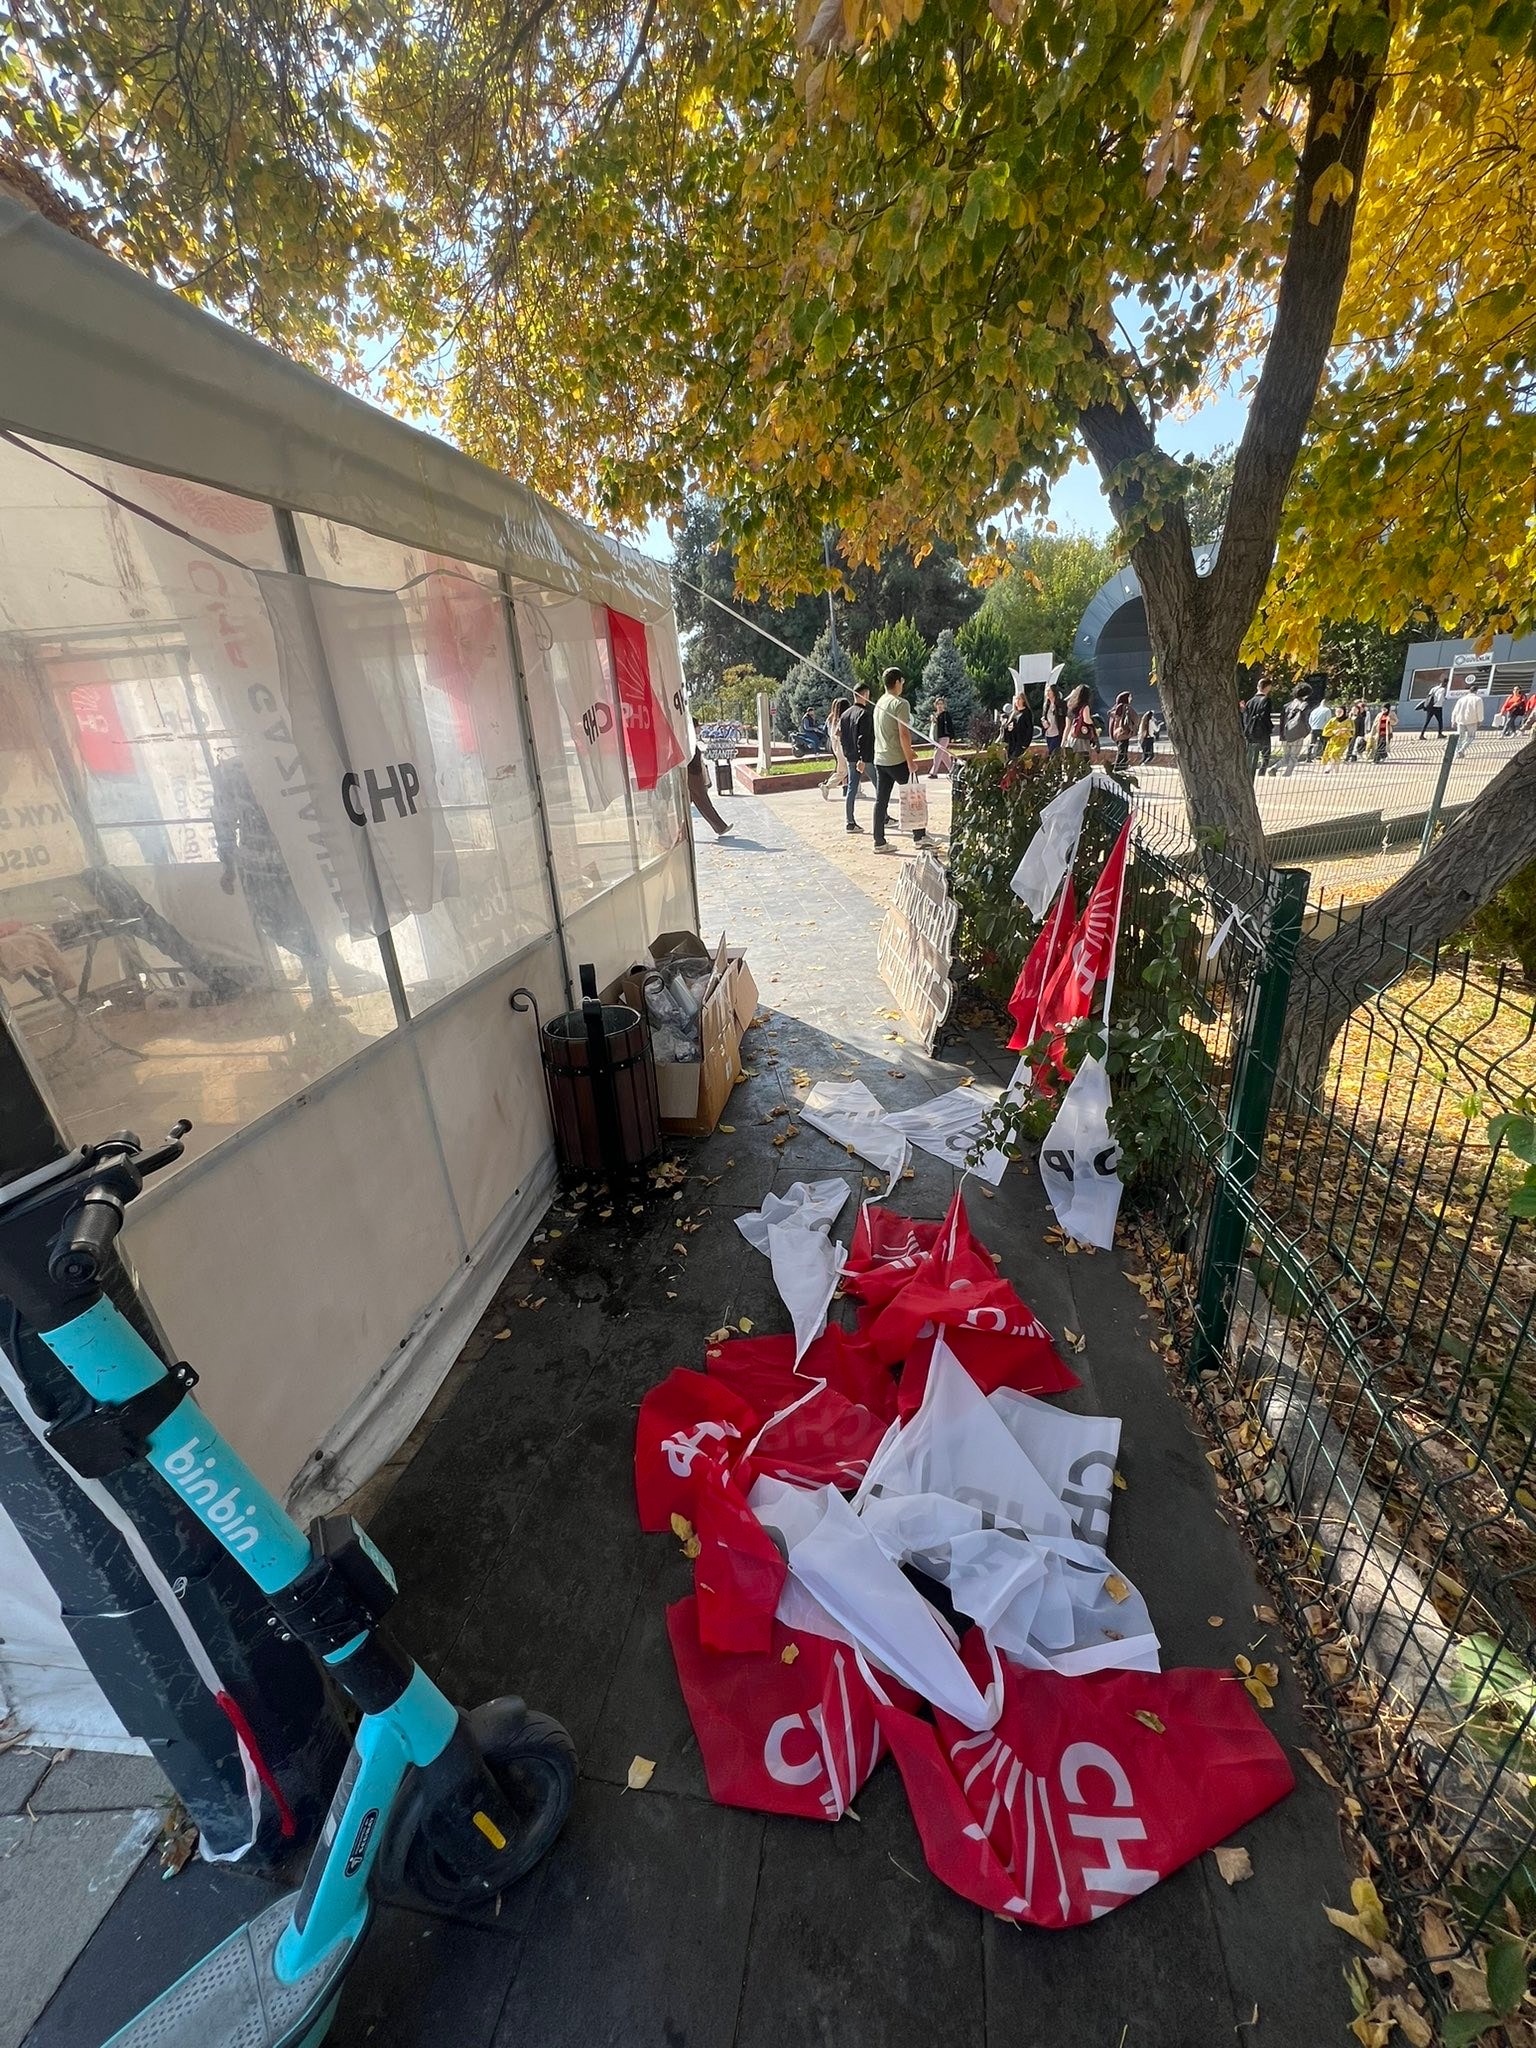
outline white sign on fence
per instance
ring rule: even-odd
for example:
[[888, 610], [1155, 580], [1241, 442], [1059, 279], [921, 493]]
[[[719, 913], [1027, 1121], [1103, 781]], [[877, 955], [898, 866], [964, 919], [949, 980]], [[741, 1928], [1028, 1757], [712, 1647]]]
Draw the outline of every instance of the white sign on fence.
[[950, 966], [957, 907], [949, 895], [946, 870], [930, 851], [904, 865], [893, 900], [879, 931], [878, 967], [900, 1010], [917, 1032], [925, 1050], [931, 1052], [940, 1025], [948, 1015], [953, 995]]

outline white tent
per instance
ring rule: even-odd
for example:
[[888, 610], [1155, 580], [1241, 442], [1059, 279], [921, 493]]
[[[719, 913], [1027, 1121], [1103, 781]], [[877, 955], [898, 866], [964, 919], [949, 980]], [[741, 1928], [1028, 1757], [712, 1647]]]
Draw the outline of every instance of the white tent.
[[173, 1355], [196, 1361], [208, 1410], [254, 1469], [304, 1513], [348, 1495], [407, 1435], [550, 1196], [555, 1164], [534, 1029], [507, 1009], [508, 991], [528, 983], [547, 1017], [567, 1006], [576, 964], [591, 960], [604, 981], [640, 956], [650, 935], [698, 925], [683, 766], [691, 745], [667, 572], [459, 453], [337, 389], [0, 197], [0, 1008], [57, 1122], [71, 1141], [127, 1126], [153, 1136], [182, 1114], [195, 1122], [188, 1161], [153, 1185], [133, 1208], [123, 1247]]

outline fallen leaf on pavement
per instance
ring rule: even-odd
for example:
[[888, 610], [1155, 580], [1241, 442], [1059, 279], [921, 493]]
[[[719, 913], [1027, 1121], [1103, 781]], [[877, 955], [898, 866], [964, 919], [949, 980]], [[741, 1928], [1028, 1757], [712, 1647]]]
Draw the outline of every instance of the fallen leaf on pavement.
[[1351, 1900], [1355, 1910], [1352, 1914], [1333, 1907], [1324, 1908], [1330, 1922], [1372, 1951], [1379, 1951], [1388, 1943], [1390, 1931], [1384, 1910], [1374, 1884], [1369, 1878], [1362, 1877], [1352, 1882]]
[[1219, 1615], [1213, 1615], [1208, 1617], [1208, 1626], [1214, 1628], [1218, 1628], [1224, 1625], [1224, 1618]]
[[643, 1789], [649, 1784], [656, 1767], [655, 1761], [636, 1754], [629, 1767], [626, 1782], [626, 1789]]
[[1074, 1352], [1081, 1353], [1085, 1347], [1085, 1338], [1079, 1333], [1069, 1328], [1064, 1328], [1062, 1333], [1064, 1340]]
[[1337, 1781], [1332, 1774], [1318, 1753], [1310, 1749], [1302, 1748], [1298, 1752], [1326, 1785], [1333, 1789], [1338, 1789]]
[[1241, 1846], [1217, 1847], [1213, 1852], [1220, 1875], [1228, 1885], [1232, 1886], [1253, 1876], [1253, 1867], [1249, 1851]]
[[749, 1334], [754, 1326], [752, 1319], [744, 1316], [738, 1319], [737, 1329], [744, 1335]]
[[507, 1341], [511, 1336], [511, 1332], [510, 1328], [503, 1328], [496, 1331], [494, 1335], [496, 1341]]
[[718, 1345], [729, 1339], [733, 1333], [729, 1326], [724, 1326], [709, 1333], [705, 1342], [710, 1345]]

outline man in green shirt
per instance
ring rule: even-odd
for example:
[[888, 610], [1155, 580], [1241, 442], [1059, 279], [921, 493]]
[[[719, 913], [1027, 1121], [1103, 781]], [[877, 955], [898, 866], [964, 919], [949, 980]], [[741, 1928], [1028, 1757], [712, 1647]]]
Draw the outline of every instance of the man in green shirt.
[[[883, 693], [874, 711], [874, 760], [876, 787], [873, 823], [874, 851], [895, 852], [884, 839], [893, 789], [908, 784], [916, 766], [911, 733], [911, 707], [904, 697], [905, 677], [900, 668], [887, 668], [882, 675]], [[914, 842], [921, 844], [925, 835], [921, 829], [913, 831]]]

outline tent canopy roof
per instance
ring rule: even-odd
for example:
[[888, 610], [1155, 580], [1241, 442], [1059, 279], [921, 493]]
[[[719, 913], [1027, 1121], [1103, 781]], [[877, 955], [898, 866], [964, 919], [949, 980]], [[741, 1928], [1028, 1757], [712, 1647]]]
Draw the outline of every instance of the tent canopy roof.
[[662, 565], [584, 525], [515, 482], [324, 380], [0, 195], [0, 426], [93, 453], [191, 479], [354, 526], [657, 620], [671, 611], [670, 579]]

